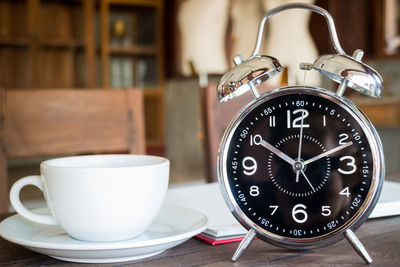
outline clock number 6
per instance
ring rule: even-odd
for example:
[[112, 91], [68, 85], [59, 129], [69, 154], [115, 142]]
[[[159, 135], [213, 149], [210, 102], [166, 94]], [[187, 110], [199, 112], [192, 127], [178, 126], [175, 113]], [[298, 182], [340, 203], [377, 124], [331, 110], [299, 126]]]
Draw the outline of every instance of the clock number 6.
[[306, 206], [302, 204], [298, 204], [294, 206], [292, 210], [292, 216], [295, 222], [296, 221], [298, 223], [303, 223], [307, 221], [308, 217], [308, 215], [305, 210], [306, 208]]

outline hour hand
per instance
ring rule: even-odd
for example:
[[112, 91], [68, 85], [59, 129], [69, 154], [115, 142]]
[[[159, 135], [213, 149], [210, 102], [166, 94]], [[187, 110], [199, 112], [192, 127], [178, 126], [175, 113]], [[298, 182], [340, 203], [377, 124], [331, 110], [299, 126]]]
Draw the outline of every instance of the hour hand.
[[258, 143], [264, 147], [266, 148], [273, 153], [288, 163], [292, 165], [294, 165], [295, 161], [287, 155], [278, 149], [267, 142], [263, 140], [262, 140]]
[[314, 157], [307, 160], [303, 162], [303, 164], [304, 166], [308, 164], [318, 160], [324, 157], [334, 153], [352, 145], [353, 143], [351, 140], [350, 142], [343, 144], [337, 147], [327, 151]]

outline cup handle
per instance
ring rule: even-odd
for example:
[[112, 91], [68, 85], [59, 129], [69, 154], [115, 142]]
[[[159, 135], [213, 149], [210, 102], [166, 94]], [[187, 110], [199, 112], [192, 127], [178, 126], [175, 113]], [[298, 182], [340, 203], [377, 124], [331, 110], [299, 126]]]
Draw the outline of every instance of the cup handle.
[[39, 188], [43, 193], [43, 187], [41, 181], [41, 176], [37, 175], [31, 175], [33, 176], [28, 176], [20, 179], [12, 185], [10, 192], [10, 201], [15, 210], [23, 217], [31, 221], [43, 224], [50, 225], [57, 225], [57, 223], [52, 215], [42, 215], [34, 213], [26, 208], [22, 203], [19, 196], [22, 188], [28, 185], [33, 185]]

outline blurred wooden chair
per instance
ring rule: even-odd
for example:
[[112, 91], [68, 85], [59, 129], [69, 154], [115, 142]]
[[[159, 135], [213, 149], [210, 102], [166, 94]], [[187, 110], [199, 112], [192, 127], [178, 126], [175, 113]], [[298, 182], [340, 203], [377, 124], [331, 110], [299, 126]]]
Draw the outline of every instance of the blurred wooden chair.
[[[219, 102], [216, 89], [217, 85], [218, 84], [210, 83], [207, 87], [201, 88], [201, 102], [202, 118], [204, 133], [204, 152], [207, 178], [207, 182], [213, 182], [217, 181], [217, 163], [218, 151], [221, 140], [224, 133], [229, 124], [236, 114], [247, 104], [254, 99], [253, 95], [249, 92], [242, 95], [227, 102]], [[258, 88], [261, 94], [262, 94], [275, 88], [263, 84]]]
[[[388, 95], [383, 95], [381, 99], [378, 100], [370, 98], [362, 97], [352, 97], [350, 98], [364, 113], [371, 121], [374, 126], [378, 128], [393, 128], [397, 130], [397, 152], [395, 158], [400, 159], [400, 96]], [[392, 169], [399, 170], [400, 162], [397, 162], [392, 159], [393, 161], [387, 160], [386, 164], [387, 164], [386, 173], [390, 172]], [[389, 161], [396, 165], [396, 167], [389, 167], [388, 165]], [[390, 144], [392, 145], [390, 149], [394, 149], [395, 144]], [[384, 146], [387, 143], [383, 142]]]
[[83, 89], [76, 90], [72, 89], [50, 89], [48, 90], [0, 90], [0, 212], [6, 212], [8, 208], [8, 193], [9, 189], [7, 169], [7, 158], [16, 158], [103, 153], [125, 153], [145, 154], [145, 136], [143, 102], [143, 93], [140, 89], [117, 90]]
[[209, 84], [207, 87], [201, 88], [201, 101], [202, 117], [204, 132], [204, 150], [207, 179], [208, 182], [213, 182], [217, 181], [217, 158], [219, 145], [226, 128], [237, 112], [253, 99], [253, 95], [249, 92], [239, 97], [229, 101], [220, 103], [217, 97], [216, 84]]

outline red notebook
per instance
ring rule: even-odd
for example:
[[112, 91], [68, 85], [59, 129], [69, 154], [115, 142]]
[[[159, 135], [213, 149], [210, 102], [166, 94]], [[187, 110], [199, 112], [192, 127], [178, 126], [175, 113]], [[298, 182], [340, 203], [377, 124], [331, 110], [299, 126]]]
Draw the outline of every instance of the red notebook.
[[229, 243], [236, 242], [240, 242], [244, 237], [243, 235], [237, 236], [227, 236], [219, 238], [209, 235], [203, 233], [196, 235], [196, 239], [197, 238], [212, 245], [216, 245]]

